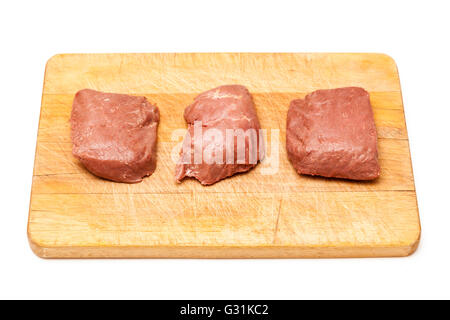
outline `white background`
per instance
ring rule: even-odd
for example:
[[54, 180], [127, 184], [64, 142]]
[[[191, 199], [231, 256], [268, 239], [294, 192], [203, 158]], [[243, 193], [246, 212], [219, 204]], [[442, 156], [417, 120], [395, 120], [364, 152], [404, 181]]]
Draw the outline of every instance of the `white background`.
[[[450, 84], [449, 15], [449, 1], [254, 1], [188, 1], [152, 3], [148, 1], [41, 1], [2, 1], [0, 5], [0, 171], [0, 298], [159, 298], [163, 299], [230, 298], [276, 299], [301, 298], [450, 298], [449, 189], [449, 150]], [[382, 52], [391, 55], [397, 62], [400, 74], [422, 225], [422, 240], [418, 251], [409, 258], [372, 259], [276, 260], [43, 260], [35, 256], [28, 247], [26, 227], [44, 68], [47, 59], [55, 53], [86, 52], [166, 52], [195, 51]]]

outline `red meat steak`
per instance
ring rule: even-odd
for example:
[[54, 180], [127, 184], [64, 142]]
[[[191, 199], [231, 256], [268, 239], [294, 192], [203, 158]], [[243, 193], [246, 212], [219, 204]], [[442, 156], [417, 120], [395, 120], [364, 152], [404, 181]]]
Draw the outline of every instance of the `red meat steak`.
[[159, 111], [157, 107], [150, 104], [145, 97], [139, 97], [122, 94], [104, 93], [88, 89], [78, 91], [74, 98], [70, 122], [74, 156], [79, 159], [88, 170], [99, 177], [119, 182], [134, 183], [142, 181], [143, 177], [151, 175], [154, 171], [156, 166], [156, 150], [157, 128], [159, 121]]
[[309, 94], [303, 99], [293, 100], [290, 105], [287, 118], [286, 146], [289, 158], [297, 172], [301, 174], [318, 175], [328, 177], [344, 178], [358, 180], [371, 180], [377, 178], [381, 171], [378, 163], [377, 140], [377, 134], [368, 92], [361, 88], [355, 87], [326, 90], [319, 90]]
[[[175, 179], [179, 182], [185, 177], [194, 177], [204, 185], [209, 185], [240, 172], [245, 172], [256, 166], [257, 162], [262, 159], [264, 149], [259, 137], [260, 125], [252, 97], [249, 92], [244, 86], [236, 85], [226, 85], [205, 92], [196, 97], [193, 103], [185, 109], [184, 116], [188, 124], [188, 129], [181, 152], [181, 156], [176, 168]], [[201, 130], [201, 134], [196, 134], [196, 130]], [[200, 162], [195, 160], [200, 158]]]

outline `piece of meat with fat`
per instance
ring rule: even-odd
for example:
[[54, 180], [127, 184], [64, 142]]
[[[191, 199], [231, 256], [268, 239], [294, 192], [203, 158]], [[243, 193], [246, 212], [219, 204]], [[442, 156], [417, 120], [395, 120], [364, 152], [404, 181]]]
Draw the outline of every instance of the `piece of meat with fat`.
[[[203, 92], [195, 98], [193, 103], [186, 108], [184, 114], [185, 119], [188, 124], [188, 131], [184, 140], [182, 149], [180, 153], [180, 159], [176, 167], [175, 178], [179, 182], [186, 177], [194, 177], [204, 185], [210, 185], [238, 173], [252, 169], [263, 156], [264, 148], [260, 134], [260, 125], [252, 97], [246, 87], [239, 85], [225, 85]], [[195, 134], [197, 124], [202, 131], [201, 135]], [[201, 162], [195, 162], [196, 155], [200, 154]], [[231, 139], [230, 133], [234, 134]]]
[[316, 91], [309, 94], [303, 99], [293, 100], [290, 105], [287, 117], [286, 146], [289, 159], [299, 174], [317, 175], [328, 177], [343, 178], [357, 180], [371, 180], [377, 178], [380, 174], [380, 167], [378, 162], [377, 135], [373, 114], [368, 91], [358, 87], [347, 87], [343, 88]]
[[142, 181], [143, 177], [151, 175], [156, 167], [156, 151], [157, 129], [160, 117], [158, 108], [148, 102], [146, 97], [112, 93], [105, 93], [88, 89], [84, 89], [77, 92], [74, 99], [70, 121], [71, 127], [71, 135], [73, 146], [73, 155], [78, 158], [88, 171], [100, 177], [118, 182], [135, 183]]

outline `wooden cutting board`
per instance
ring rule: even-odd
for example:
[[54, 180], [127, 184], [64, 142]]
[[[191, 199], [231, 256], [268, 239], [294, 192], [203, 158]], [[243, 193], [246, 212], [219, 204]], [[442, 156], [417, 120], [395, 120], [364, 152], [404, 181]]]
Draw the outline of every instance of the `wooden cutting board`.
[[[415, 252], [420, 236], [420, 224], [398, 73], [395, 62], [385, 54], [182, 53], [172, 54], [67, 54], [54, 56], [47, 63], [44, 83], [29, 216], [28, 235], [32, 250], [42, 258], [143, 258], [147, 257], [224, 258], [354, 257], [405, 256]], [[289, 102], [314, 90], [346, 86], [361, 86], [370, 92], [377, 127], [381, 177], [373, 182], [359, 182], [297, 175], [288, 160], [285, 148], [285, 123]], [[152, 176], [137, 184], [123, 184], [102, 180], [88, 173], [71, 154], [69, 119], [74, 93], [83, 88], [145, 96], [160, 108], [161, 120], [158, 132], [157, 168]], [[272, 158], [246, 174], [238, 175], [207, 187], [188, 179], [179, 184], [174, 182], [174, 168], [186, 124], [183, 117], [184, 109], [198, 93], [223, 84], [241, 84], [247, 86], [254, 98], [262, 128], [267, 129], [267, 155]], [[279, 142], [278, 157], [275, 142], [278, 137]]]

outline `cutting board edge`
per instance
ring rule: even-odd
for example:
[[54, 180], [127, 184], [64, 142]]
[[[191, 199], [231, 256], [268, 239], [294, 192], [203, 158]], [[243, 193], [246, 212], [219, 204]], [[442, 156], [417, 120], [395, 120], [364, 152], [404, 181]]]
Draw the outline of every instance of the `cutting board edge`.
[[[383, 52], [158, 52], [110, 53], [106, 52], [102, 53], [83, 53], [57, 53], [48, 58], [45, 64], [45, 73], [43, 90], [43, 94], [75, 94], [77, 90], [71, 90], [62, 92], [58, 90], [54, 91], [47, 89], [56, 80], [46, 76], [52, 73], [53, 69], [58, 67], [62, 60], [66, 60], [72, 58], [82, 58], [99, 57], [111, 59], [115, 57], [119, 57], [123, 58], [132, 56], [137, 59], [150, 56], [169, 57], [181, 59], [192, 58], [194, 62], [198, 59], [210, 56], [215, 58], [238, 57], [242, 56], [247, 58], [251, 56], [282, 57], [288, 59], [297, 56], [304, 56], [309, 58], [313, 56], [320, 57], [340, 57], [344, 56], [365, 57], [381, 61], [383, 62], [379, 62], [388, 67], [389, 72], [392, 72], [396, 81], [395, 88], [391, 88], [392, 92], [402, 91], [399, 79], [398, 66], [395, 59], [390, 55]], [[95, 86], [80, 86], [102, 91], [120, 92], [137, 95], [155, 93], [153, 90], [146, 92], [139, 90], [131, 90], [128, 86], [126, 91], [122, 90], [101, 88]], [[173, 88], [169, 90], [164, 90], [168, 93], [176, 93], [181, 92], [186, 93], [186, 90], [180, 91]], [[205, 90], [211, 86], [206, 88], [189, 91], [189, 93], [197, 93]], [[378, 92], [387, 90], [379, 88], [368, 91]], [[294, 91], [288, 89], [287, 92], [299, 92], [295, 89]], [[261, 92], [252, 88], [251, 92]], [[310, 92], [315, 90], [311, 89], [304, 92]], [[351, 83], [343, 86], [353, 86]], [[268, 93], [274, 91], [273, 87]], [[340, 86], [332, 86], [333, 89]], [[325, 86], [319, 87], [325, 89]]]
[[157, 246], [153, 247], [115, 246], [97, 246], [75, 247], [71, 246], [51, 247], [40, 246], [34, 239], [29, 231], [28, 238], [31, 249], [36, 256], [46, 259], [62, 259], [91, 258], [95, 259], [102, 258], [122, 258], [126, 259], [153, 258], [159, 259], [168, 258], [191, 259], [239, 259], [304, 258], [356, 258], [379, 257], [404, 257], [412, 255], [417, 249], [420, 242], [421, 230], [419, 225], [417, 236], [409, 243], [404, 245], [380, 246], [339, 246], [329, 247], [323, 246], [311, 247], [290, 245], [292, 246], [266, 246], [252, 247], [238, 246], [234, 247], [230, 246], [218, 246], [214, 247], [194, 246]]

